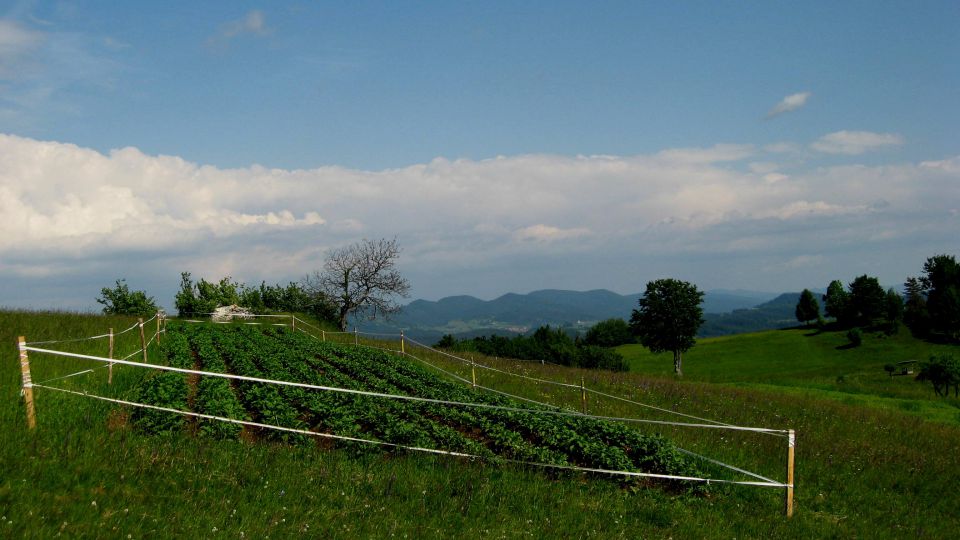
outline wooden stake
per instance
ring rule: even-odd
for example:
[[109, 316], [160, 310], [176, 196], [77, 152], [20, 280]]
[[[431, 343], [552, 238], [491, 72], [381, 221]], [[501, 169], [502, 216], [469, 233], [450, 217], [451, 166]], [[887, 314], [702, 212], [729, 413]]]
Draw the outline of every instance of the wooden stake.
[[472, 379], [472, 385], [475, 389], [477, 385], [476, 378], [475, 364], [471, 363]]
[[19, 357], [21, 369], [23, 394], [25, 402], [28, 428], [32, 430], [36, 428], [36, 424], [34, 404], [32, 388], [33, 384], [31, 378], [28, 355], [24, 336], [19, 336], [18, 341]]
[[[114, 335], [112, 326], [109, 330], [109, 345], [108, 358], [112, 360], [114, 353]], [[108, 363], [108, 385], [112, 383], [112, 379], [113, 363]]]
[[158, 345], [160, 344], [161, 340], [160, 329], [161, 331], [161, 317], [159, 312], [158, 311], [156, 318], [156, 338]]
[[321, 331], [322, 337], [322, 341], [325, 342], [325, 330], [323, 330]]
[[356, 326], [354, 330], [355, 340], [355, 346], [358, 345], [358, 330]]
[[405, 354], [404, 334], [402, 330], [400, 334], [401, 340], [400, 338], [401, 350], [401, 354]]
[[581, 388], [582, 410], [583, 414], [587, 414], [587, 401], [586, 394], [584, 377], [581, 377]]
[[787, 518], [791, 518], [793, 514], [794, 477], [795, 443], [795, 431], [791, 429], [788, 433], [787, 475], [785, 493], [785, 513]]
[[141, 339], [143, 363], [148, 363], [147, 354], [147, 349], [144, 331], [144, 323], [142, 318], [138, 318], [140, 339]]
[[295, 323], [296, 319], [295, 315], [291, 315], [291, 328], [294, 332], [296, 329]]

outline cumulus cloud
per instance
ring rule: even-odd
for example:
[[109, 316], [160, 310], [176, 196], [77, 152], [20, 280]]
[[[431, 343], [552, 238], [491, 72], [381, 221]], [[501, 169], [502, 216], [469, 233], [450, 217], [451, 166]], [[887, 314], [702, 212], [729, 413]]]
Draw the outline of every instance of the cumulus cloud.
[[[617, 283], [633, 283], [639, 270], [655, 272], [662, 261], [689, 259], [687, 279], [717, 279], [720, 274], [771, 268], [790, 257], [767, 261], [771, 253], [819, 253], [824, 243], [846, 255], [865, 243], [886, 243], [884, 252], [895, 253], [895, 242], [909, 243], [911, 249], [937, 241], [956, 219], [950, 212], [960, 207], [958, 156], [916, 164], [869, 166], [855, 164], [780, 173], [774, 163], [733, 164], [754, 154], [753, 147], [733, 145], [632, 156], [518, 155], [482, 160], [436, 160], [397, 169], [369, 171], [330, 166], [306, 170], [288, 170], [253, 166], [229, 170], [192, 163], [174, 156], [151, 156], [131, 147], [104, 153], [68, 144], [0, 134], [0, 275], [35, 276], [99, 275], [99, 287], [123, 275], [116, 270], [142, 260], [143, 271], [175, 277], [182, 269], [218, 278], [225, 274], [251, 281], [297, 278], [322, 263], [325, 249], [365, 238], [397, 236], [404, 247], [403, 264], [420, 287], [447, 287], [446, 293], [516, 290], [525, 286], [617, 287]], [[527, 268], [504, 277], [503, 268]], [[639, 288], [642, 283], [620, 287], [625, 293]], [[709, 260], [736, 256], [721, 263]]]
[[893, 146], [898, 146], [904, 143], [903, 137], [897, 134], [887, 133], [878, 133], [866, 131], [849, 131], [844, 130], [824, 135], [810, 145], [812, 149], [821, 152], [833, 154], [856, 155]]
[[770, 119], [785, 113], [794, 111], [804, 106], [811, 95], [811, 92], [799, 92], [785, 97], [767, 113], [766, 118]]

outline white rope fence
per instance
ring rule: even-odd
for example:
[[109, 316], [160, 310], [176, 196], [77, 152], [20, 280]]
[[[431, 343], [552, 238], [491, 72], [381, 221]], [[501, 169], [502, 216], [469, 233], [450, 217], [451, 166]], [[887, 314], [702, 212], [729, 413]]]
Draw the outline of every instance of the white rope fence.
[[[21, 368], [28, 352], [103, 362], [102, 366], [33, 383], [29, 377], [29, 361], [24, 373], [23, 392], [29, 392], [30, 418], [32, 422], [32, 388], [41, 388], [83, 396], [133, 407], [141, 407], [201, 418], [313, 436], [393, 447], [408, 450], [475, 459], [485, 459], [474, 455], [356, 438], [201, 414], [112, 398], [51, 386], [45, 384], [87, 374], [106, 367], [116, 365], [148, 368], [157, 370], [355, 395], [449, 406], [466, 407], [520, 413], [583, 418], [609, 421], [761, 433], [789, 438], [788, 478], [786, 482], [779, 482], [744, 469], [677, 447], [680, 452], [755, 479], [750, 481], [716, 479], [609, 470], [502, 459], [498, 459], [532, 466], [615, 475], [786, 488], [786, 509], [788, 517], [792, 512], [794, 431], [787, 430], [733, 425], [642, 403], [578, 385], [505, 371], [438, 350], [399, 334], [401, 351], [374, 347], [390, 353], [398, 353], [417, 360], [462, 382], [497, 394], [547, 407], [543, 410], [479, 403], [464, 402], [326, 386], [150, 364], [129, 359], [141, 353], [146, 361], [146, 351], [166, 330], [158, 320], [157, 331], [141, 349], [117, 359], [50, 349], [36, 346], [99, 339], [121, 335], [140, 326], [143, 341], [142, 326], [163, 315], [159, 313], [147, 321], [138, 322], [122, 332], [69, 340], [54, 340], [28, 343], [20, 339]], [[556, 406], [479, 385], [405, 351], [404, 340], [429, 351], [478, 367], [509, 376], [575, 389], [670, 414], [682, 416], [699, 422], [686, 422], [594, 415], [561, 409]], [[359, 332], [327, 332], [293, 315], [256, 315], [256, 317], [289, 319], [289, 326], [313, 337], [318, 337], [302, 329], [302, 325], [320, 331], [322, 335], [353, 334], [355, 345], [359, 334], [394, 337], [394, 334]], [[287, 326], [287, 322], [268, 325]], [[189, 319], [185, 322], [202, 322]]]
[[[33, 387], [46, 389], [133, 407], [144, 408], [199, 418], [259, 428], [306, 435], [315, 437], [378, 445], [411, 451], [481, 460], [490, 460], [482, 456], [466, 453], [411, 446], [374, 440], [319, 432], [217, 416], [117, 399], [83, 392], [34, 384]], [[787, 485], [767, 478], [760, 481], [743, 481], [705, 478], [701, 477], [591, 468], [571, 465], [561, 465], [500, 458], [495, 460], [528, 466], [631, 477], [643, 477], [668, 480], [692, 481], [696, 482], [783, 488]], [[748, 472], [752, 476], [763, 478]]]
[[[348, 394], [451, 406], [458, 406], [518, 413], [537, 414], [566, 417], [588, 418], [597, 420], [648, 423], [664, 425], [743, 431], [762, 432], [779, 431], [766, 428], [739, 426], [722, 426], [710, 424], [695, 424], [591, 415], [555, 410], [540, 410], [480, 403], [462, 402], [368, 391], [254, 377], [142, 363], [125, 360], [113, 360], [119, 364], [187, 374], [286, 386]], [[679, 448], [679, 451], [733, 471], [761, 480], [768, 486], [785, 487], [783, 484], [749, 471]], [[89, 355], [25, 346], [25, 351], [105, 362], [110, 362], [110, 359]], [[33, 382], [29, 387], [40, 387], [70, 391]], [[170, 412], [192, 415], [193, 413], [171, 409]], [[72, 392], [81, 395], [90, 395], [85, 392]], [[139, 404], [148, 407], [155, 407], [145, 404]], [[124, 402], [129, 405], [134, 402]]]
[[[128, 360], [110, 359], [90, 355], [26, 346], [25, 351], [82, 359], [175, 372], [196, 375], [301, 388], [306, 389], [400, 400], [420, 402], [443, 405], [471, 407], [513, 412], [596, 419], [600, 420], [659, 424], [663, 425], [758, 432], [779, 432], [786, 433], [786, 431], [755, 427], [658, 421], [643, 419], [614, 417], [597, 415], [586, 415], [581, 413], [558, 410], [538, 410], [480, 403], [462, 402], [414, 396], [390, 394], [379, 392], [336, 387], [239, 375], [228, 373], [213, 372], [137, 362]], [[548, 404], [541, 404], [553, 407]]]

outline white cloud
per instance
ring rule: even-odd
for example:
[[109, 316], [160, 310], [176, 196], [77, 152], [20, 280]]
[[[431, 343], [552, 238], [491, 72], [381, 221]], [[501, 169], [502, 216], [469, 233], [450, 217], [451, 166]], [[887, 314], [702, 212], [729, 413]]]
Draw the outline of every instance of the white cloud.
[[[370, 171], [333, 167], [299, 170], [269, 169], [257, 166], [229, 170], [195, 164], [173, 156], [149, 156], [132, 147], [104, 153], [67, 144], [0, 134], [0, 275], [103, 275], [103, 284], [124, 275], [117, 270], [138, 261], [151, 272], [174, 277], [183, 269], [218, 278], [225, 274], [251, 281], [297, 278], [321, 263], [325, 249], [367, 237], [397, 236], [404, 247], [403, 266], [421, 279], [419, 286], [435, 287], [445, 279], [452, 292], [475, 292], [471, 284], [487, 278], [501, 292], [529, 284], [544, 286], [594, 278], [587, 286], [616, 286], [605, 272], [622, 269], [624, 280], [638, 279], [635, 271], [678, 257], [690, 257], [689, 269], [701, 269], [709, 279], [751, 261], [761, 270], [775, 262], [755, 260], [770, 253], [818, 253], [824, 243], [847, 254], [866, 242], [888, 242], [883, 253], [896, 254], [894, 243], [910, 241], [909, 250], [938, 241], [956, 220], [950, 212], [959, 208], [960, 156], [916, 164], [870, 167], [858, 164], [802, 170], [792, 167], [788, 178], [771, 164], [759, 164], [740, 172], [729, 160], [749, 155], [752, 147], [723, 146], [700, 150], [677, 150], [629, 157], [524, 155], [474, 161], [441, 159], [397, 169]], [[529, 275], [517, 271], [515, 283], [495, 281], [504, 268], [520, 265]], [[738, 256], [721, 269], [702, 257]], [[878, 231], [903, 231], [885, 241]]]
[[866, 131], [848, 131], [844, 130], [824, 135], [810, 145], [812, 149], [821, 152], [833, 154], [855, 155], [892, 146], [898, 146], [904, 143], [903, 137], [897, 134], [885, 133], [878, 133]]
[[785, 113], [794, 111], [804, 106], [811, 95], [811, 92], [801, 92], [786, 96], [766, 114], [766, 118], [770, 119]]
[[589, 230], [585, 228], [576, 228], [562, 229], [557, 227], [541, 224], [537, 224], [517, 230], [514, 234], [515, 238], [524, 241], [529, 241], [550, 242], [559, 240], [574, 239], [589, 235]]
[[800, 200], [785, 205], [768, 212], [762, 212], [758, 213], [758, 217], [775, 217], [779, 219], [786, 220], [802, 217], [836, 216], [838, 215], [862, 213], [868, 211], [868, 207], [864, 205], [847, 205], [833, 204], [822, 201], [811, 202], [804, 200]]

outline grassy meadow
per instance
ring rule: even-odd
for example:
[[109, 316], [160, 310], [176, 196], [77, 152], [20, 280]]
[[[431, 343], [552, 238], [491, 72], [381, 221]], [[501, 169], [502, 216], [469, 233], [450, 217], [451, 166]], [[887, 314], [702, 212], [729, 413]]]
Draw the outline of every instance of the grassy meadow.
[[[885, 365], [907, 360], [927, 361], [931, 355], [948, 354], [960, 355], [958, 346], [934, 344], [914, 339], [905, 327], [892, 337], [880, 333], [865, 333], [861, 347], [850, 347], [844, 332], [825, 331], [797, 328], [703, 339], [683, 357], [684, 380], [727, 384], [797, 394], [806, 394], [841, 400], [846, 403], [893, 409], [916, 414], [924, 418], [960, 424], [960, 403], [957, 399], [937, 399], [930, 384], [916, 381], [913, 375], [891, 377], [884, 369]], [[654, 354], [640, 345], [627, 345], [617, 348], [629, 363], [631, 371], [659, 377], [672, 377], [672, 353]]]
[[[685, 379], [677, 382], [669, 372], [672, 361], [627, 348], [634, 373], [609, 373], [498, 359], [476, 358], [504, 371], [577, 384], [654, 406], [731, 423], [797, 430], [796, 514], [790, 521], [782, 516], [782, 490], [713, 485], [705, 496], [683, 494], [593, 476], [406, 453], [380, 453], [207, 439], [190, 435], [144, 436], [129, 427], [123, 407], [36, 388], [38, 428], [31, 433], [25, 426], [15, 341], [21, 333], [31, 341], [82, 337], [130, 327], [134, 319], [71, 314], [0, 311], [0, 379], [0, 536], [16, 538], [87, 537], [125, 538], [210, 537], [582, 538], [852, 538], [952, 538], [957, 528], [960, 422], [924, 418], [927, 406], [957, 409], [955, 401], [936, 398], [931, 390], [905, 377], [889, 378], [882, 368], [884, 363], [910, 358], [926, 359], [930, 346], [899, 336], [882, 340], [868, 335], [860, 349], [839, 349], [846, 339], [830, 333], [811, 336], [800, 330], [704, 340], [685, 357]], [[636, 429], [666, 435], [684, 448], [783, 481], [786, 440], [770, 435], [641, 424]], [[580, 408], [580, 392], [477, 368], [478, 383], [529, 398]], [[116, 368], [112, 386], [102, 369], [53, 384], [122, 398], [144, 374], [133, 368]], [[678, 420], [665, 413], [590, 393], [587, 407], [592, 414]], [[98, 366], [90, 361], [30, 355], [35, 382]], [[470, 379], [470, 365], [407, 345], [407, 353]], [[60, 349], [104, 356], [105, 339], [56, 345]], [[139, 337], [134, 331], [117, 339], [118, 354], [137, 350]], [[883, 407], [846, 398], [918, 402], [917, 408]], [[365, 342], [369, 345], [397, 348], [397, 342]]]

